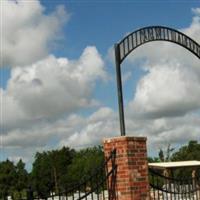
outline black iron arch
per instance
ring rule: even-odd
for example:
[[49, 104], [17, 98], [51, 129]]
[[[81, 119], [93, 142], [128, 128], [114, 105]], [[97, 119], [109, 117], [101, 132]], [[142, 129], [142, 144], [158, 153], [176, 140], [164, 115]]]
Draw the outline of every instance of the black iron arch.
[[168, 27], [160, 26], [148, 26], [150, 27], [145, 27], [137, 30], [131, 33], [125, 37], [118, 43], [115, 44], [115, 51], [116, 71], [117, 77], [118, 97], [119, 109], [120, 125], [121, 135], [124, 136], [125, 134], [125, 122], [124, 118], [123, 97], [122, 87], [121, 74], [121, 64], [126, 57], [134, 50], [138, 47], [146, 43], [154, 41], [166, 41], [174, 43], [183, 47], [188, 50], [200, 59], [200, 45], [192, 39], [183, 33], [177, 30]]

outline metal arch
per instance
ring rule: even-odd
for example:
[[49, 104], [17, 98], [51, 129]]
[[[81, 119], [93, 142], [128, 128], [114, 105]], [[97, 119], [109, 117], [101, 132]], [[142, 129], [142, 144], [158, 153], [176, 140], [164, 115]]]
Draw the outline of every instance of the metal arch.
[[137, 30], [131, 33], [125, 37], [118, 43], [115, 44], [115, 54], [116, 70], [117, 80], [118, 98], [119, 108], [120, 128], [121, 134], [123, 137], [126, 133], [125, 132], [124, 107], [123, 106], [123, 93], [122, 89], [121, 70], [121, 64], [126, 57], [134, 50], [138, 47], [146, 43], [154, 41], [166, 41], [174, 43], [183, 47], [188, 50], [200, 59], [200, 45], [192, 39], [183, 33], [177, 30], [168, 27], [160, 26], [148, 26], [150, 27], [145, 27]]
[[192, 39], [183, 33], [174, 29], [168, 27], [160, 26], [148, 26], [150, 27], [145, 27], [137, 30], [131, 33], [122, 39], [117, 45], [119, 47], [120, 55], [120, 63], [122, 63], [125, 58], [135, 49], [140, 46], [148, 42], [155, 41], [166, 41], [170, 42], [175, 43], [187, 49], [199, 58], [200, 58], [200, 45]]

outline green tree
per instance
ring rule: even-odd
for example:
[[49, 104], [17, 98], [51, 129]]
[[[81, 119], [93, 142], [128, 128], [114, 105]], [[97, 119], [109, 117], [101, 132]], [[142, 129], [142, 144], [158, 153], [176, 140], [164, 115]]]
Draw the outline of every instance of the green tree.
[[49, 152], [49, 154], [51, 161], [51, 168], [53, 179], [54, 177], [55, 192], [63, 191], [66, 187], [67, 181], [62, 177], [65, 177], [68, 171], [68, 168], [72, 161], [75, 154], [75, 152], [74, 150], [67, 147], [63, 147], [62, 149]]
[[[72, 163], [69, 167], [68, 174], [64, 177], [63, 178], [65, 183], [68, 183], [68, 186], [72, 184], [75, 184], [79, 182], [84, 179], [86, 179], [95, 171], [100, 167], [104, 160], [104, 154], [101, 146], [97, 147], [94, 147], [81, 150], [77, 152], [74, 158]], [[97, 175], [96, 177], [94, 176], [93, 182], [96, 183], [99, 181]], [[86, 185], [89, 187], [91, 187], [91, 185]]]
[[200, 160], [200, 144], [196, 141], [189, 141], [188, 144], [180, 148], [178, 151], [173, 154], [172, 155], [171, 159], [173, 160], [171, 161], [178, 161], [195, 160]]
[[40, 153], [36, 153], [35, 160], [33, 164], [32, 175], [33, 188], [36, 190], [39, 195], [39, 196], [43, 198], [48, 196], [51, 192], [58, 192], [64, 190], [65, 186], [65, 182], [63, 182], [63, 177], [67, 174], [68, 168], [68, 167], [72, 162], [72, 160], [74, 156], [75, 151], [74, 150], [67, 147], [63, 147], [62, 149], [58, 150], [54, 150]]
[[16, 172], [15, 167], [12, 161], [7, 160], [0, 163], [0, 198], [5, 199], [7, 199], [7, 196], [13, 194], [16, 182]]
[[[187, 145], [182, 146], [177, 152], [173, 153], [171, 157], [172, 161], [183, 161], [196, 160], [200, 160], [200, 143], [199, 145], [197, 141], [189, 141]], [[190, 177], [191, 179], [192, 169], [192, 168], [187, 168], [182, 169], [179, 169], [174, 172], [174, 176], [177, 177], [187, 178]], [[200, 172], [199, 169], [197, 173], [200, 175]]]
[[22, 191], [27, 188], [28, 180], [28, 174], [25, 168], [25, 163], [20, 159], [16, 165], [16, 178], [15, 189], [17, 190], [20, 200], [22, 197]]
[[160, 162], [160, 159], [157, 157], [148, 157], [148, 162], [151, 163], [155, 163]]
[[46, 152], [39, 153], [37, 152], [35, 156], [35, 161], [34, 161], [32, 170], [31, 177], [32, 186], [33, 190], [37, 192], [37, 195], [39, 195], [39, 197], [44, 198], [49, 195], [50, 191], [53, 190], [53, 180], [51, 172], [51, 162], [49, 158], [48, 153]]

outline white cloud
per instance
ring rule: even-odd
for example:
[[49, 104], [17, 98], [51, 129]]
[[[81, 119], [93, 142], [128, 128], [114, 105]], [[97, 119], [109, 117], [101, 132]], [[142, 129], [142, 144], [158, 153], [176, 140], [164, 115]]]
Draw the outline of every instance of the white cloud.
[[[87, 117], [75, 114], [63, 118], [55, 121], [49, 122], [47, 121], [40, 124], [40, 126], [33, 126], [32, 129], [28, 128], [23, 130], [15, 130], [4, 136], [4, 143], [7, 150], [12, 152], [15, 148], [18, 152], [22, 148], [21, 156], [23, 156], [27, 159], [31, 158], [36, 150], [40, 151], [52, 148], [59, 148], [65, 145], [75, 148], [82, 148], [95, 145], [96, 144], [102, 144], [103, 138], [107, 138], [119, 136], [119, 128], [118, 113], [107, 107], [102, 107]], [[184, 116], [167, 118], [153, 119], [134, 119], [128, 116], [126, 120], [126, 125], [127, 135], [132, 136], [143, 136], [148, 137], [148, 153], [158, 152], [159, 148], [166, 147], [167, 143], [173, 145], [186, 143], [190, 140], [200, 140], [199, 131], [200, 133], [200, 117], [198, 113], [192, 113]], [[53, 146], [50, 145], [53, 140]]]
[[8, 94], [7, 92], [0, 88], [1, 104], [1, 111], [0, 130], [0, 134], [1, 134], [5, 133], [7, 129], [17, 127], [22, 127], [28, 125], [28, 121], [29, 119], [21, 109], [16, 100], [13, 96]]
[[[4, 148], [5, 148], [9, 157], [21, 157], [29, 161], [29, 162], [33, 160], [34, 153], [37, 151], [41, 151], [53, 148], [59, 148], [65, 145], [75, 148], [82, 148], [96, 144], [101, 144], [103, 138], [108, 137], [119, 135], [119, 125], [115, 115], [117, 114], [114, 111], [107, 107], [102, 107], [87, 117], [82, 116], [77, 114], [72, 114], [66, 117], [51, 121], [42, 121], [39, 123], [35, 124], [31, 127], [29, 127], [22, 129], [16, 129], [9, 131], [6, 135], [2, 135]], [[53, 147], [52, 145], [53, 140]]]
[[0, 0], [1, 12], [1, 19], [0, 23], [1, 37], [2, 35], [0, 53], [1, 67], [4, 66], [14, 67], [18, 65], [26, 65], [34, 62], [42, 58], [47, 55], [50, 48], [56, 40], [58, 40], [61, 35], [60, 33], [62, 26], [68, 19], [69, 15], [63, 6], [58, 6], [54, 12], [47, 15], [45, 13], [44, 15], [45, 9], [38, 0], [33, 1], [19, 0]]
[[103, 139], [103, 138], [115, 136], [119, 134], [119, 125], [116, 117], [116, 113], [111, 109], [107, 107], [102, 107], [86, 119], [82, 127], [79, 131], [74, 130], [73, 134], [68, 138], [65, 139], [60, 142], [59, 146], [68, 145], [66, 146], [71, 146], [75, 148], [82, 148], [90, 145], [101, 144]]
[[96, 101], [92, 98], [92, 94], [95, 84], [98, 79], [106, 79], [106, 74], [104, 70], [104, 63], [95, 47], [86, 47], [79, 59], [71, 61], [66, 58], [57, 58], [53, 55], [48, 57], [29, 66], [12, 68], [11, 77], [8, 83], [6, 90], [1, 90], [1, 95], [3, 95], [3, 113], [4, 119], [1, 123], [8, 128], [20, 127], [24, 124], [29, 125], [36, 121], [51, 119], [77, 111], [79, 109], [96, 105]]
[[199, 15], [200, 17], [200, 8], [193, 8], [192, 10], [195, 15]]
[[[66, 145], [75, 148], [81, 148], [94, 145], [95, 144], [101, 144], [103, 138], [115, 137], [120, 135], [119, 128], [118, 113], [107, 107], [103, 107], [98, 110], [87, 117], [73, 114], [68, 117], [51, 122], [44, 122], [39, 125], [32, 127], [32, 129], [18, 130], [11, 131], [9, 134], [4, 136], [4, 143], [6, 147], [11, 149], [16, 148], [23, 148], [27, 149], [31, 148], [44, 149], [48, 149], [52, 139], [54, 142], [54, 148]], [[190, 140], [200, 140], [199, 132], [200, 130], [200, 117], [198, 113], [188, 114], [180, 117], [153, 119], [134, 119], [130, 117], [127, 117], [126, 124], [127, 135], [134, 136], [143, 136], [148, 137], [148, 146], [150, 150], [153, 145], [158, 151], [160, 147], [162, 147], [169, 143], [170, 144], [185, 143]]]
[[182, 115], [190, 111], [200, 108], [200, 69], [198, 72], [184, 66], [177, 63], [168, 63], [161, 65], [154, 65], [154, 67], [150, 69], [148, 74], [146, 75], [139, 81], [134, 99], [129, 103], [128, 110], [131, 113], [135, 113], [139, 115], [158, 118], [165, 116], [173, 116]]
[[[102, 140], [103, 137], [110, 136], [114, 134], [117, 134], [118, 126], [116, 118], [114, 111], [107, 107], [103, 107], [98, 110], [86, 118], [80, 115], [75, 114], [71, 114], [70, 116], [55, 120], [50, 122], [48, 121], [42, 121], [40, 124], [38, 123], [34, 126], [23, 129], [17, 129], [11, 130], [8, 134], [3, 136], [3, 140], [4, 144], [7, 148], [30, 148], [34, 147], [39, 148], [44, 148], [48, 146], [51, 139], [56, 138], [58, 141], [57, 145], [60, 146], [64, 145], [68, 145], [72, 147], [79, 147], [87, 145], [93, 145], [94, 143], [99, 144]], [[56, 142], [54, 145], [56, 146]]]
[[122, 82], [125, 83], [132, 77], [132, 72], [130, 71], [126, 71], [126, 73], [125, 71], [123, 75], [122, 73]]
[[200, 43], [200, 8], [195, 8], [197, 9], [192, 9], [192, 10], [195, 15], [193, 18], [191, 25], [187, 28], [182, 29], [181, 31], [182, 31], [186, 34], [190, 36], [192, 38], [199, 43]]

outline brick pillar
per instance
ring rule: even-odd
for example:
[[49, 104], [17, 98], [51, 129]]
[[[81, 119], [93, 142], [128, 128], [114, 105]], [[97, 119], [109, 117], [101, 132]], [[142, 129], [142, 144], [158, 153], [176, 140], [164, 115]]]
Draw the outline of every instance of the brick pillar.
[[[118, 137], [104, 140], [104, 148], [105, 156], [108, 157], [110, 153], [113, 149], [116, 149], [116, 158], [115, 162], [117, 166], [117, 170], [116, 179], [115, 190], [118, 198], [112, 198], [109, 200], [149, 200], [149, 189], [148, 174], [147, 153], [146, 142], [146, 138], [142, 137], [133, 137], [121, 136], [123, 137]], [[109, 169], [112, 165], [108, 165]]]

